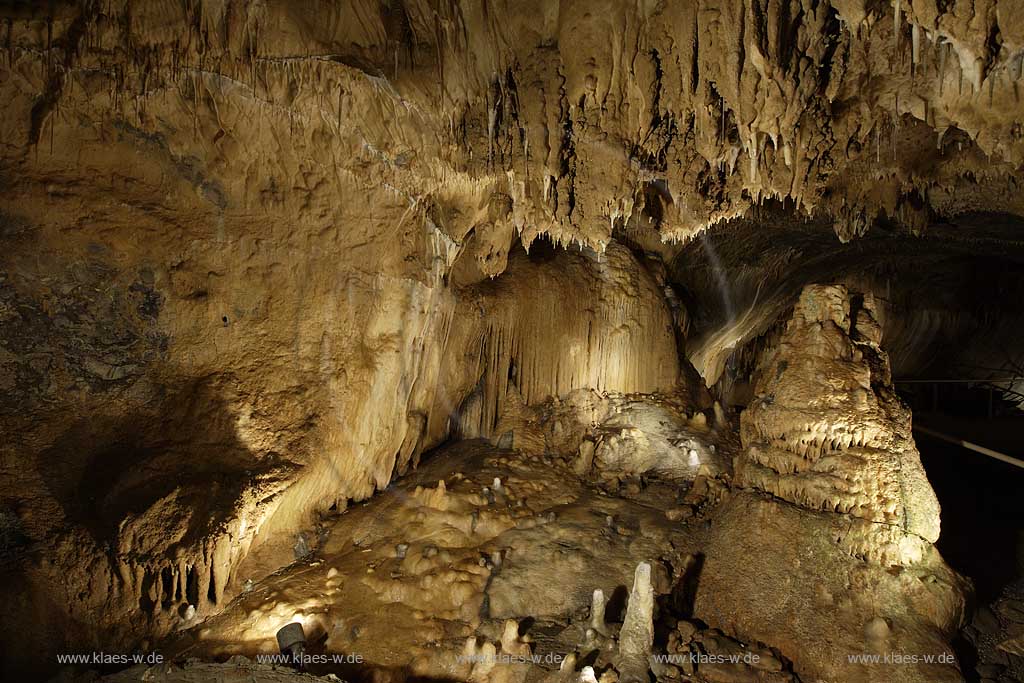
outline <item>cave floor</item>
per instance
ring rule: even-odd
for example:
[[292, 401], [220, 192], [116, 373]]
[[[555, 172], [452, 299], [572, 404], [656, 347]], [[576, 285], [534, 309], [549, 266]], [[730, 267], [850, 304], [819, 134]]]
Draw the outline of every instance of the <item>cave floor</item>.
[[501, 450], [479, 440], [451, 443], [377, 497], [324, 521], [324, 538], [316, 552], [255, 584], [218, 615], [176, 638], [168, 647], [171, 658], [220, 661], [239, 654], [251, 658], [278, 653], [275, 631], [294, 619], [304, 623], [311, 654], [342, 655], [336, 662], [309, 665], [310, 673], [333, 673], [351, 680], [388, 671], [422, 677], [466, 680], [471, 675], [471, 664], [458, 661], [471, 637], [483, 643], [500, 643], [507, 619], [514, 619], [533, 650], [538, 672], [557, 668], [561, 656], [582, 648], [592, 592], [599, 587], [607, 597], [610, 623], [621, 613], [636, 564], [651, 560], [656, 593], [675, 613], [689, 617], [685, 587], [678, 585], [700, 551], [710, 522], [701, 516], [702, 505], [681, 505], [681, 487], [663, 482], [629, 482], [613, 491], [575, 475], [568, 460]]
[[[217, 615], [159, 645], [173, 666], [128, 669], [104, 681], [153, 680], [184, 683], [209, 680], [239, 681], [332, 680], [394, 682], [409, 680], [531, 682], [557, 683], [559, 661], [576, 651], [575, 669], [591, 664], [603, 683], [613, 679], [600, 677], [614, 662], [615, 639], [637, 563], [650, 561], [657, 604], [654, 653], [759, 651], [772, 668], [758, 671], [741, 665], [665, 666], [654, 672], [659, 683], [720, 681], [797, 682], [788, 661], [771, 644], [739, 643], [708, 627], [692, 614], [693, 585], [716, 518], [723, 480], [699, 475], [693, 483], [655, 478], [600, 481], [576, 474], [573, 457], [502, 449], [482, 440], [452, 442], [429, 455], [420, 466], [369, 500], [322, 519], [314, 552], [251, 585]], [[310, 656], [319, 657], [300, 674], [271, 659], [279, 653], [276, 631], [294, 620], [304, 624]], [[608, 634], [587, 633], [593, 590], [608, 596]], [[530, 653], [532, 664], [502, 662], [501, 653]]]

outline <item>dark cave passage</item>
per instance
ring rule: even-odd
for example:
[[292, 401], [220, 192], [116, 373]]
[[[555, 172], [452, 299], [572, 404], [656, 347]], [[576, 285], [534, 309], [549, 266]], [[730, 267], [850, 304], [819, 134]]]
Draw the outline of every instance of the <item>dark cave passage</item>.
[[[967, 680], [971, 683], [993, 679], [988, 674], [1021, 675], [1019, 662], [997, 646], [1014, 636], [1024, 615], [1018, 612], [1024, 604], [1024, 510], [1020, 503], [1020, 492], [1024, 486], [1024, 469], [986, 456], [919, 429], [914, 431], [922, 462], [942, 507], [942, 532], [936, 546], [953, 568], [972, 579], [976, 603], [967, 626], [954, 643]], [[971, 392], [960, 390], [946, 400], [938, 399], [939, 411], [915, 411], [915, 425], [974, 443], [1013, 456], [1019, 456], [1024, 419], [1013, 406], [1003, 414], [989, 417], [992, 406], [986, 390]], [[934, 405], [935, 397], [927, 399]]]
[[[915, 436], [927, 473], [942, 506], [942, 532], [937, 546], [951, 565], [974, 581], [977, 600], [980, 605], [987, 605], [996, 600], [1005, 589], [1024, 578], [1024, 509], [1020, 504], [1021, 492], [1024, 488], [1024, 469], [988, 457], [916, 430]], [[1020, 436], [1024, 427], [1024, 416], [1014, 415], [993, 418], [964, 416], [946, 412], [936, 413], [915, 412], [915, 423], [1016, 456], [1021, 443]], [[975, 408], [985, 410], [988, 404], [983, 403]]]

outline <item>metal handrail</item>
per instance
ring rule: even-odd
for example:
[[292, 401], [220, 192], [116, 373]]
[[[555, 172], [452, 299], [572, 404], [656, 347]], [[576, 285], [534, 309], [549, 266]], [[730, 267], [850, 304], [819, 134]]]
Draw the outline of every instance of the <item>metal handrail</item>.
[[1024, 462], [1018, 459], [974, 443], [935, 431], [919, 425], [914, 425], [913, 429], [936, 438], [958, 445], [962, 447], [1015, 466], [1017, 467], [1024, 468]]

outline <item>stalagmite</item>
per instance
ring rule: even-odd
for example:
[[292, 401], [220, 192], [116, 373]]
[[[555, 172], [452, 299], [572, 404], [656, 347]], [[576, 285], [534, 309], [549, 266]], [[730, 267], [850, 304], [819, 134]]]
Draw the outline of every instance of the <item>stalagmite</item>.
[[715, 421], [715, 426], [718, 428], [722, 428], [727, 427], [729, 423], [728, 418], [720, 402], [716, 400], [713, 404], [713, 409]]
[[[788, 357], [777, 357], [779, 371], [761, 377], [761, 394], [765, 394], [770, 383], [773, 400], [754, 400], [741, 416], [741, 433], [748, 448], [736, 464], [736, 476], [779, 497], [816, 510], [856, 510], [858, 519], [885, 524], [900, 524], [908, 532], [933, 542], [938, 536], [938, 503], [926, 480], [916, 450], [903, 445], [903, 434], [909, 432], [909, 416], [901, 413], [901, 405], [882, 389], [892, 379], [872, 373], [869, 357], [882, 357], [875, 341], [865, 341], [858, 346], [859, 355], [829, 349], [854, 348], [848, 334], [858, 334], [853, 326], [839, 327], [850, 314], [850, 292], [843, 286], [808, 286], [802, 294], [784, 336]], [[842, 450], [870, 448], [870, 452], [850, 461], [846, 471], [836, 471], [826, 453], [826, 446], [835, 440], [842, 444]], [[873, 297], [865, 296], [860, 323], [868, 340], [877, 335], [873, 311], [877, 305]], [[864, 485], [867, 479], [858, 471], [880, 467], [900, 473], [896, 478]], [[884, 532], [870, 551], [873, 557], [887, 558], [892, 551]], [[822, 405], [815, 422], [800, 418], [803, 405]], [[820, 387], [806, 381], [805, 374], [834, 377], [832, 385]], [[844, 395], [838, 384], [840, 376], [854, 394], [838, 400], [827, 397]], [[831, 343], [817, 347], [806, 341], [830, 337]], [[793, 468], [790, 453], [800, 456], [801, 464]], [[883, 527], [864, 523], [863, 529], [878, 531]], [[822, 332], [822, 322], [839, 322]], [[864, 399], [853, 400], [859, 386]]]
[[592, 598], [590, 617], [590, 628], [599, 634], [607, 636], [609, 632], [605, 619], [606, 603], [604, 592], [600, 589], [595, 589]]
[[577, 475], [583, 476], [591, 469], [595, 453], [595, 445], [593, 441], [589, 440], [583, 440], [580, 444], [577, 457], [574, 463], [574, 470]]
[[633, 585], [629, 595], [626, 614], [619, 636], [619, 643], [617, 665], [621, 680], [625, 683], [647, 680], [647, 673], [650, 667], [649, 660], [652, 651], [654, 635], [654, 593], [651, 581], [651, 565], [642, 561], [635, 570]]

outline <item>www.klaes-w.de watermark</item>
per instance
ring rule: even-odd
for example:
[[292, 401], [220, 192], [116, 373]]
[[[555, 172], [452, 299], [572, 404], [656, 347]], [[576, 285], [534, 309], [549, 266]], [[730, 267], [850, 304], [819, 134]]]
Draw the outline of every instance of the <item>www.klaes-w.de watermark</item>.
[[56, 658], [59, 665], [81, 665], [114, 666], [125, 665], [130, 666], [142, 664], [149, 665], [156, 665], [164, 663], [164, 656], [159, 652], [137, 653], [116, 653], [100, 651], [84, 653], [57, 653]]
[[851, 664], [903, 665], [936, 664], [955, 664], [956, 660], [954, 654], [949, 652], [925, 654], [898, 652], [890, 652], [886, 653], [865, 653], [847, 654], [846, 661]]

